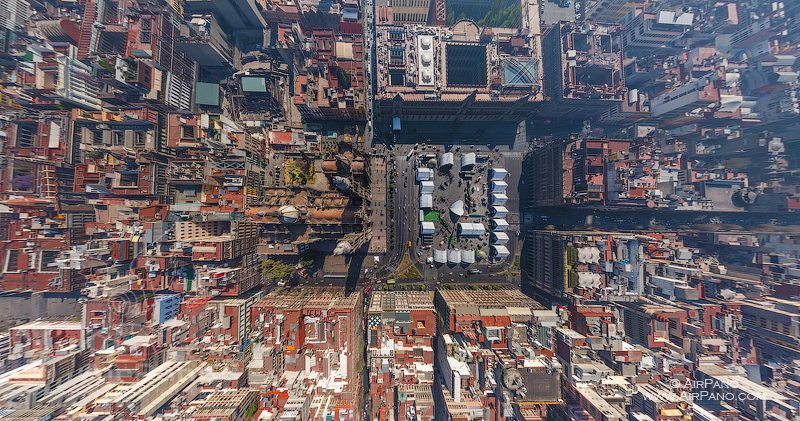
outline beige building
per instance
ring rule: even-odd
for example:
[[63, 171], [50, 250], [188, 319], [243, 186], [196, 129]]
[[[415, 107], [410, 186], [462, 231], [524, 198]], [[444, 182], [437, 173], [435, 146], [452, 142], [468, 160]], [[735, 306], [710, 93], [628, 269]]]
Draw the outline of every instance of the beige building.
[[432, 4], [435, 0], [377, 0], [376, 5], [379, 8], [385, 8], [391, 13], [393, 24], [427, 24], [429, 12]]

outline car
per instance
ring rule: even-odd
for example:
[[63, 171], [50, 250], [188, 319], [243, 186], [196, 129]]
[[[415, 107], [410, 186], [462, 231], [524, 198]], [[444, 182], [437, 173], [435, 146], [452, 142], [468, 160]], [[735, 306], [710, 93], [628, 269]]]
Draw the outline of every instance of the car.
[[481, 274], [482, 272], [481, 270], [477, 269], [470, 269], [469, 268], [468, 273], [474, 275]]

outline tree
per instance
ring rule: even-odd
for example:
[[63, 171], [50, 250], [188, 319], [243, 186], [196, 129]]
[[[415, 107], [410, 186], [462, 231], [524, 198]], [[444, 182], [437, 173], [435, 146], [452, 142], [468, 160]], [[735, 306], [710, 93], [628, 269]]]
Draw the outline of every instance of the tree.
[[262, 262], [262, 272], [269, 280], [287, 280], [294, 272], [294, 266], [272, 259], [267, 259]]
[[244, 415], [246, 419], [252, 419], [252, 418], [258, 410], [258, 403], [256, 402], [252, 402], [247, 408]]
[[337, 66], [333, 68], [334, 74], [341, 88], [345, 89], [349, 89], [351, 87], [351, 83], [350, 76], [340, 67]]

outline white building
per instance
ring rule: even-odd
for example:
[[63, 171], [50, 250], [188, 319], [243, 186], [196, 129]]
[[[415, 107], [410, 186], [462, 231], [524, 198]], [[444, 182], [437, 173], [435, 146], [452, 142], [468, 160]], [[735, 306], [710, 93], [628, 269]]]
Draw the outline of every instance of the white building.
[[506, 244], [510, 240], [508, 235], [504, 232], [500, 231], [501, 232], [492, 232], [491, 234], [492, 244], [501, 245]]
[[504, 206], [492, 206], [490, 210], [490, 214], [491, 213], [493, 218], [505, 218], [508, 214], [509, 213], [508, 209]]
[[428, 181], [433, 179], [434, 175], [434, 173], [432, 169], [425, 167], [418, 167], [416, 170], [416, 179], [418, 182], [423, 181]]
[[454, 156], [452, 152], [448, 152], [439, 156], [439, 163], [438, 161], [439, 168], [452, 167], [454, 164]]
[[497, 259], [504, 259], [510, 255], [510, 253], [506, 246], [500, 245], [492, 245], [491, 248], [491, 255]]
[[694, 17], [693, 13], [677, 13], [670, 11], [661, 11], [657, 13], [643, 12], [637, 9], [638, 15], [634, 12], [627, 16], [625, 21], [624, 44], [625, 48], [640, 48], [653, 49], [666, 46], [680, 37], [687, 31], [692, 28]]
[[24, 0], [0, 0], [0, 28], [6, 29], [13, 32], [24, 28], [25, 21], [30, 14], [30, 7], [28, 2]]
[[655, 97], [651, 99], [651, 110], [653, 117], [676, 117], [692, 111], [698, 108], [705, 107], [720, 100], [719, 91], [714, 85], [714, 74], [710, 74], [700, 78], [692, 80], [661, 95]]
[[462, 236], [478, 236], [482, 235], [486, 232], [484, 225], [480, 223], [476, 223], [460, 222], [457, 226], [458, 234]]
[[495, 181], [491, 181], [491, 189], [493, 193], [505, 193], [508, 187], [508, 185], [505, 181], [499, 180]]
[[503, 168], [492, 168], [490, 171], [490, 177], [492, 181], [497, 181], [505, 179], [508, 175], [509, 174], [507, 170]]
[[37, 89], [51, 90], [64, 101], [88, 110], [100, 110], [101, 104], [97, 82], [93, 77], [91, 67], [79, 61], [58, 53], [52, 60], [58, 65], [54, 67], [49, 66], [40, 68], [44, 63], [37, 63], [35, 83]]
[[461, 155], [460, 160], [461, 167], [462, 171], [469, 168], [474, 166], [476, 162], [476, 154], [473, 152], [472, 152]]
[[432, 194], [421, 194], [420, 197], [420, 208], [423, 209], [428, 209], [432, 208], [433, 204], [433, 198]]
[[497, 232], [505, 231], [509, 227], [509, 223], [504, 219], [496, 218], [491, 220], [491, 224], [493, 227], [492, 231]]
[[508, 196], [504, 193], [492, 193], [491, 196], [491, 201], [492, 205], [498, 206], [506, 204], [508, 200]]
[[461, 250], [456, 249], [452, 249], [447, 251], [447, 259], [448, 263], [453, 264], [457, 264], [461, 263]]

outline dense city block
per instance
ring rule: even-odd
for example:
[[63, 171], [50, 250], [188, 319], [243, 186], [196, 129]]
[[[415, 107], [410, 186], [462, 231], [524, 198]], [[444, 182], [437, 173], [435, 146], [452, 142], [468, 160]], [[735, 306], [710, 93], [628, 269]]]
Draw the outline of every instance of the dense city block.
[[0, 0], [0, 421], [246, 421], [744, 421], [800, 419], [800, 1], [789, 0]]

